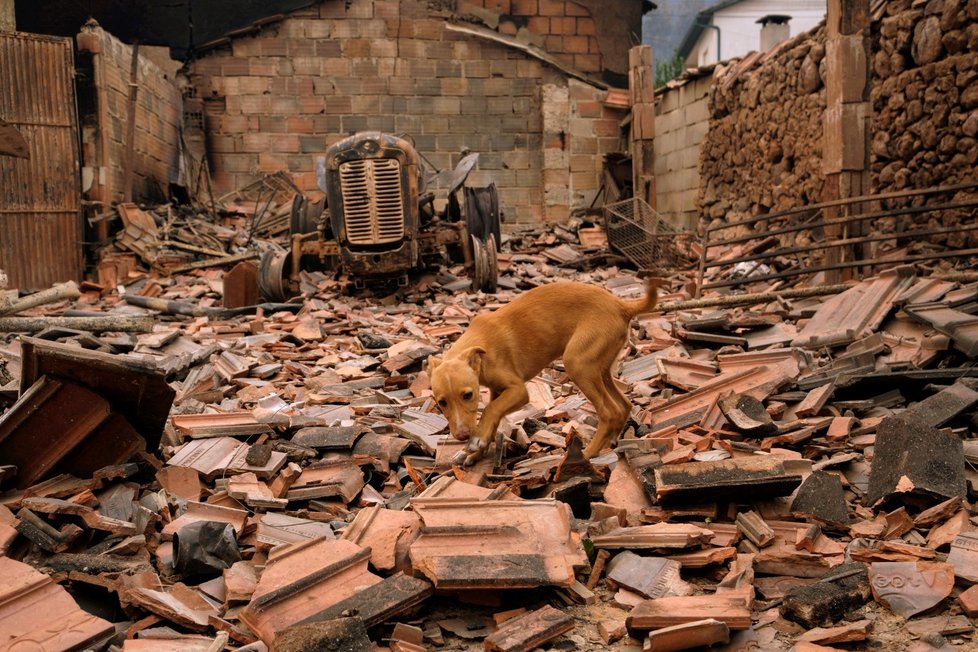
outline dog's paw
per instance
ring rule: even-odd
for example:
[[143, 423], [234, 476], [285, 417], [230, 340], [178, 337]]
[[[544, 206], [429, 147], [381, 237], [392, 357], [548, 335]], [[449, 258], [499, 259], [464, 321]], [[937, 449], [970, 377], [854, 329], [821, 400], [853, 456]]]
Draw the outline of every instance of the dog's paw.
[[458, 452], [452, 457], [452, 464], [465, 467], [470, 466], [480, 459], [481, 459], [487, 447], [487, 443], [477, 438], [473, 438], [469, 440], [465, 449]]

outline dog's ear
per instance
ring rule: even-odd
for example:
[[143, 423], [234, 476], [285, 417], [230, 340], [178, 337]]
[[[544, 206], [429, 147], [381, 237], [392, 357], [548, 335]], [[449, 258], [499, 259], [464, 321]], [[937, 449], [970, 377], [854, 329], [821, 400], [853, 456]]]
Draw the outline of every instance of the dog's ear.
[[429, 376], [442, 362], [442, 358], [435, 356], [429, 356], [427, 359], [427, 372]]
[[483, 347], [471, 347], [464, 353], [464, 358], [472, 369], [477, 373], [480, 373], [483, 357], [486, 351]]

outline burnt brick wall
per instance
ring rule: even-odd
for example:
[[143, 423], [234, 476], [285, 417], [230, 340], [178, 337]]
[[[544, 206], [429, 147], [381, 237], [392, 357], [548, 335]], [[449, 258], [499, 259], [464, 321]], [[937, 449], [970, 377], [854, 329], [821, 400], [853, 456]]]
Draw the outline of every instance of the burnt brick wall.
[[[80, 90], [93, 100], [82, 109], [84, 181], [88, 184], [84, 189], [88, 198], [108, 203], [123, 200], [127, 117], [132, 49], [93, 22], [83, 27], [77, 38], [78, 51], [91, 55], [90, 77], [84, 81], [88, 88]], [[173, 70], [165, 71], [147, 57], [140, 55], [138, 65], [138, 87], [135, 130], [133, 196], [134, 201], [162, 201], [168, 196], [168, 183], [177, 181], [179, 171], [180, 125], [182, 106], [181, 93], [175, 81]]]
[[[440, 3], [411, 0], [352, 0], [346, 3], [332, 1], [295, 13], [253, 35], [233, 38], [228, 46], [207, 52], [192, 65], [192, 80], [205, 102], [208, 145], [216, 194], [246, 185], [263, 173], [287, 169], [303, 189], [315, 188], [315, 159], [329, 144], [356, 131], [378, 130], [411, 136], [420, 152], [438, 169], [451, 170], [463, 148], [481, 153], [479, 168], [494, 177], [507, 224], [564, 218], [575, 207], [588, 205], [598, 190], [602, 153], [620, 148], [617, 123], [623, 115], [602, 105], [603, 92], [586, 83], [570, 83], [564, 74], [515, 48], [446, 29], [446, 22], [465, 6], [441, 8]], [[588, 30], [589, 20], [573, 2], [561, 0], [486, 0], [468, 5], [500, 16], [496, 31], [529, 40], [540, 39], [566, 62], [587, 70], [600, 67], [600, 55], [593, 55], [591, 36], [564, 32]], [[563, 88], [563, 93], [544, 93], [549, 86]]]

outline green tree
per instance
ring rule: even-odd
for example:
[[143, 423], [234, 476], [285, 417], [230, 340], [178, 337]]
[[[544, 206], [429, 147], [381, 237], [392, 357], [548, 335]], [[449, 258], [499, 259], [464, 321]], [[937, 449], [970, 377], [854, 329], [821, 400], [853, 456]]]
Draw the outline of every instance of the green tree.
[[684, 66], [684, 60], [677, 49], [673, 54], [671, 58], [657, 61], [656, 66], [654, 84], [656, 88], [662, 87], [669, 81], [677, 77], [683, 72]]

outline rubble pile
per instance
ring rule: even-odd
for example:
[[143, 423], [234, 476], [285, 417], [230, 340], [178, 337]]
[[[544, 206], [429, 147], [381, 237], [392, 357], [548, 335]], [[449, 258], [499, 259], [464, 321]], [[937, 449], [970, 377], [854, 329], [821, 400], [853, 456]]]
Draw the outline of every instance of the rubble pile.
[[[731, 294], [690, 300], [689, 275], [678, 272], [666, 279], [658, 312], [637, 317], [618, 372], [635, 410], [615, 448], [587, 461], [580, 452], [595, 430], [595, 411], [557, 362], [527, 384], [531, 402], [505, 418], [490, 453], [468, 468], [451, 463], [465, 443], [452, 440], [430, 392], [424, 361], [460, 335], [476, 315], [499, 307], [529, 288], [569, 278], [604, 286], [621, 298], [641, 296], [645, 282], [612, 262], [600, 228], [564, 227], [506, 236], [497, 294], [472, 293], [462, 267], [432, 271], [394, 295], [341, 293], [341, 283], [321, 273], [304, 275], [304, 296], [288, 304], [224, 310], [222, 269], [210, 267], [162, 275], [131, 270], [110, 285], [57, 288], [44, 300], [12, 297], [0, 313], [25, 318], [0, 343], [0, 638], [2, 649], [30, 643], [44, 649], [185, 650], [531, 650], [541, 647], [584, 650], [823, 649], [952, 650], [974, 645], [978, 598], [978, 529], [972, 515], [978, 453], [977, 284], [897, 266], [827, 297], [785, 299], [760, 282], [745, 288], [763, 294], [744, 299]], [[127, 331], [66, 327], [69, 316], [140, 325]]]

